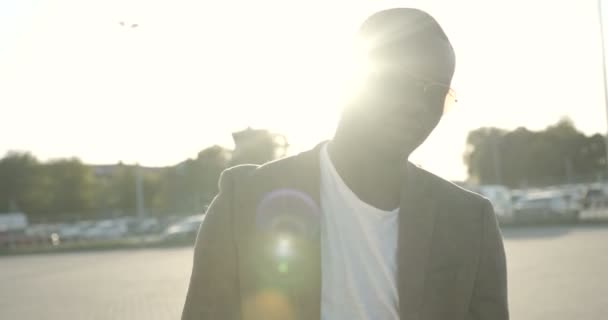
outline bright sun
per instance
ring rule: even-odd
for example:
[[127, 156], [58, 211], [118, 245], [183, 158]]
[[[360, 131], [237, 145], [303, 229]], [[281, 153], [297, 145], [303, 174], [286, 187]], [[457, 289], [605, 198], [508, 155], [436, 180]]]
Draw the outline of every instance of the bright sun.
[[[250, 117], [246, 120], [254, 126], [274, 129], [289, 136], [290, 143], [306, 149], [321, 140], [331, 138], [346, 99], [357, 91], [359, 80], [368, 67], [354, 29], [349, 33], [316, 33], [306, 40], [290, 38], [283, 41], [267, 40], [262, 41], [260, 51], [255, 53], [255, 62], [246, 66], [246, 69], [253, 70], [248, 81], [242, 84], [239, 90], [252, 93], [255, 101], [255, 112], [246, 112]], [[251, 105], [251, 95], [242, 95], [242, 101], [235, 104]]]

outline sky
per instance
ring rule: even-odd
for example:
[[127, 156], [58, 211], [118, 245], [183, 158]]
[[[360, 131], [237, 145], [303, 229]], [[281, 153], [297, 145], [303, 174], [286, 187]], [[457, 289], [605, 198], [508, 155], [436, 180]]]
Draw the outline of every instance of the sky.
[[153, 166], [173, 165], [216, 143], [232, 148], [231, 132], [250, 126], [286, 134], [293, 154], [311, 148], [318, 142], [332, 137], [356, 65], [352, 45], [356, 28], [368, 15], [381, 9], [398, 6], [422, 8], [435, 16], [448, 34], [456, 51], [457, 67], [452, 85], [459, 102], [449, 110], [433, 134], [410, 159], [446, 179], [463, 180], [467, 176], [462, 157], [468, 132], [487, 125], [508, 129], [524, 126], [537, 131], [567, 116], [585, 133], [606, 132], [600, 27], [596, 0], [424, 1], [284, 1], [86, 0], [0, 0], [0, 155], [10, 150], [30, 151], [41, 160], [75, 156], [90, 164], [125, 162]]

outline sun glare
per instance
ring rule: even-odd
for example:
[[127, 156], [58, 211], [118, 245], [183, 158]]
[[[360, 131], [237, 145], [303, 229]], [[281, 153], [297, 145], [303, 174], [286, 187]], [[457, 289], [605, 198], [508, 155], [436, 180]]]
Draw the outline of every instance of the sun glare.
[[[242, 102], [236, 102], [237, 105], [248, 105], [253, 108], [245, 112], [250, 116], [246, 119], [251, 126], [268, 128], [286, 134], [292, 142], [304, 148], [311, 147], [315, 142], [331, 138], [343, 106], [360, 88], [362, 79], [370, 67], [362, 43], [355, 38], [353, 33], [348, 33], [327, 35], [320, 32], [311, 36], [312, 40], [302, 43], [293, 43], [295, 48], [285, 49], [286, 43], [264, 41], [260, 54], [268, 54], [257, 58], [263, 70], [247, 65], [247, 69], [256, 71], [252, 81], [240, 84], [236, 91], [245, 92], [255, 92], [255, 96], [241, 95]], [[297, 152], [302, 150], [291, 150]]]

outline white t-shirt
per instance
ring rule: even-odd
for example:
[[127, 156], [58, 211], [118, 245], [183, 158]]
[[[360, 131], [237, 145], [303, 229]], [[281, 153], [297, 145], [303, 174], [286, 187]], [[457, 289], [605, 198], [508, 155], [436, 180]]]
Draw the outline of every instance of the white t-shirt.
[[337, 320], [380, 319], [384, 320], [399, 319], [398, 306], [398, 296], [396, 282], [396, 257], [398, 226], [398, 209], [391, 211], [383, 211], [360, 200], [346, 185], [335, 169], [327, 151], [327, 144], [324, 145], [320, 155], [321, 181], [321, 208], [323, 213], [321, 223], [322, 289], [321, 320]]

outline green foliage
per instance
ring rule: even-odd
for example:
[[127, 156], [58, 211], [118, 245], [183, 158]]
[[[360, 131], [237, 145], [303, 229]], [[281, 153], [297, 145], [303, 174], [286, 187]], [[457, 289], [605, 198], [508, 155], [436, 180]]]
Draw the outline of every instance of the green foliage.
[[216, 145], [200, 151], [196, 159], [189, 159], [169, 168], [163, 173], [158, 186], [158, 198], [156, 204], [161, 211], [175, 213], [200, 213], [204, 211], [207, 204], [210, 202], [217, 192], [217, 182], [222, 171], [227, 168], [231, 153], [231, 151]]
[[212, 146], [200, 151], [195, 159], [188, 159], [174, 166], [162, 168], [148, 168], [122, 164], [98, 166], [89, 166], [74, 158], [54, 160], [42, 163], [29, 153], [10, 152], [0, 159], [0, 212], [17, 211], [25, 212], [32, 221], [62, 221], [76, 219], [91, 219], [110, 216], [136, 215], [136, 182], [138, 170], [141, 176], [144, 193], [144, 206], [148, 215], [202, 213], [218, 191], [218, 180], [221, 172], [231, 165], [242, 163], [262, 163], [284, 156], [288, 144], [283, 136], [263, 130], [250, 130], [241, 131], [245, 140], [239, 140], [235, 152], [240, 156], [233, 160], [233, 151], [217, 145]]
[[561, 121], [541, 131], [531, 131], [521, 127], [512, 131], [508, 131], [495, 128], [481, 128], [469, 133], [467, 140], [467, 150], [464, 156], [470, 178], [482, 184], [502, 184], [512, 187], [535, 186], [573, 182], [583, 180], [592, 180], [605, 171], [605, 165], [606, 157], [604, 136], [597, 134], [589, 137], [578, 131], [569, 119], [562, 119]]
[[91, 168], [83, 164], [77, 159], [54, 160], [44, 164], [40, 163], [30, 153], [20, 153], [10, 152], [0, 160], [0, 211], [10, 211], [17, 210], [30, 213], [35, 217], [40, 217], [50, 213], [63, 216], [78, 213], [87, 213], [93, 209], [95, 201], [96, 184], [93, 177]]
[[49, 196], [49, 200], [48, 207], [44, 211], [49, 212], [53, 212], [68, 216], [79, 214], [85, 214], [90, 213], [93, 208], [95, 203], [96, 183], [94, 179], [92, 169], [83, 164], [79, 159], [69, 159], [55, 160], [47, 163], [41, 168], [45, 179], [43, 189]]
[[34, 188], [39, 182], [41, 178], [37, 173], [38, 162], [36, 158], [29, 153], [9, 152], [0, 161], [0, 210], [5, 212], [23, 209], [27, 208], [29, 204], [29, 200], [33, 197], [35, 192]]

